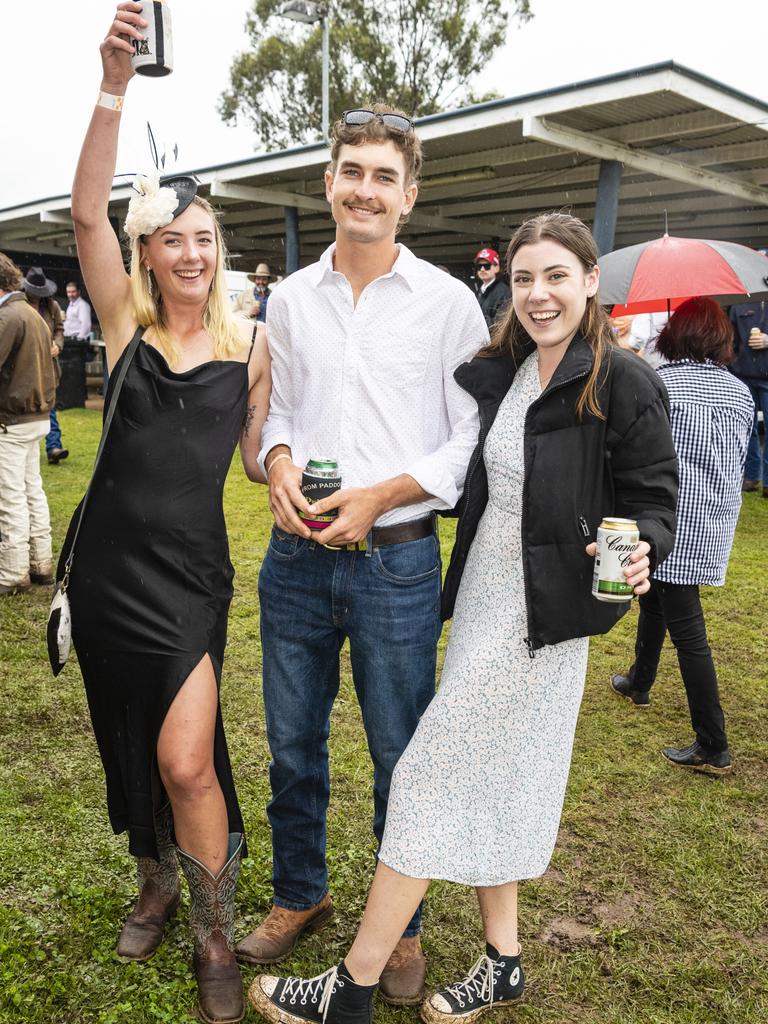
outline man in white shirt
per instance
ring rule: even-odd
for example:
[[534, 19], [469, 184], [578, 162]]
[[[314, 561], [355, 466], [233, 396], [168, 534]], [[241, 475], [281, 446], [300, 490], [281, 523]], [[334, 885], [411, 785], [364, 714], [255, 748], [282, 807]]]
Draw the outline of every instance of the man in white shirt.
[[92, 325], [91, 318], [91, 308], [88, 302], [81, 297], [79, 286], [75, 282], [71, 281], [66, 284], [66, 292], [68, 300], [68, 305], [64, 321], [64, 337], [83, 340], [89, 339]]
[[[381, 841], [392, 770], [434, 693], [441, 573], [435, 511], [452, 509], [459, 499], [479, 427], [476, 403], [457, 385], [452, 373], [487, 341], [488, 333], [478, 302], [467, 287], [396, 243], [396, 233], [415, 203], [422, 150], [408, 117], [379, 104], [372, 110], [347, 111], [335, 127], [325, 189], [336, 225], [336, 240], [318, 262], [291, 275], [272, 292], [267, 320], [274, 386], [259, 459], [269, 478], [270, 504], [276, 523], [259, 579], [265, 708], [271, 753], [269, 818], [272, 827], [274, 905], [267, 919], [236, 948], [242, 960], [269, 964], [287, 955], [302, 932], [316, 929], [332, 913], [325, 854], [326, 816], [330, 787], [327, 752], [330, 713], [339, 685], [339, 652], [349, 638], [352, 670], [374, 768], [374, 833]], [[416, 914], [382, 976], [381, 993], [389, 1002], [416, 1003], [423, 994], [425, 966]], [[312, 507], [317, 515], [338, 509], [336, 521], [314, 535], [296, 511], [310, 509], [300, 490], [302, 469], [310, 458], [336, 459], [343, 488]]]

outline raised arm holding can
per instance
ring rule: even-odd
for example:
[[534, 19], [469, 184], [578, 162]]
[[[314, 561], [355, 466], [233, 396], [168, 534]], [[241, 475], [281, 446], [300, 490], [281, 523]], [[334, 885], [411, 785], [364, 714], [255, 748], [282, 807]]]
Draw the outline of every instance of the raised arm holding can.
[[125, 960], [146, 960], [154, 953], [180, 900], [179, 861], [188, 879], [200, 1016], [220, 1024], [243, 1018], [243, 987], [232, 947], [235, 890], [244, 843], [243, 824], [230, 765], [219, 700], [232, 581], [223, 508], [224, 478], [241, 435], [259, 434], [268, 401], [269, 371], [265, 331], [232, 316], [224, 271], [226, 254], [216, 215], [190, 176], [161, 178], [157, 166], [136, 177], [124, 228], [130, 247], [130, 272], [126, 274], [120, 243], [108, 217], [121, 115], [136, 56], [151, 26], [140, 3], [120, 2], [100, 51], [104, 77], [82, 148], [71, 199], [80, 266], [103, 332], [111, 375], [103, 442], [86, 499], [72, 517], [56, 578], [66, 584], [72, 612], [72, 633], [105, 774], [109, 819], [115, 833], [128, 832], [129, 851], [136, 857], [139, 893], [117, 941], [117, 952]]

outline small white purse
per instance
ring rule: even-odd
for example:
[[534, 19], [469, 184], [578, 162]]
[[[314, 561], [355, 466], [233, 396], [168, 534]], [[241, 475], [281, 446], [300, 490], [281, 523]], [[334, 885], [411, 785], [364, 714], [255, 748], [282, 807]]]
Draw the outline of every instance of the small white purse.
[[61, 672], [69, 657], [72, 641], [72, 619], [68, 591], [71, 567], [73, 562], [75, 545], [77, 541], [94, 476], [99, 463], [126, 373], [144, 333], [144, 329], [138, 328], [135, 334], [115, 368], [116, 377], [110, 391], [107, 411], [90, 481], [80, 506], [79, 516], [61, 580], [57, 581], [50, 607], [47, 624], [47, 645], [49, 661], [55, 678]]
[[54, 676], [59, 674], [68, 660], [71, 648], [71, 629], [72, 625], [69, 600], [63, 582], [56, 586], [50, 608], [47, 629], [47, 640], [49, 659]]

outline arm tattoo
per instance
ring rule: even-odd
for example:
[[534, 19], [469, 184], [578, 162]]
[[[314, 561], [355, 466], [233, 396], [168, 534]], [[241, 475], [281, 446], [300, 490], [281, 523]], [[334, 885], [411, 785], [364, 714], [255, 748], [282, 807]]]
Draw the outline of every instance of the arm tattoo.
[[243, 426], [243, 434], [247, 437], [254, 418], [257, 406], [255, 404], [248, 406]]

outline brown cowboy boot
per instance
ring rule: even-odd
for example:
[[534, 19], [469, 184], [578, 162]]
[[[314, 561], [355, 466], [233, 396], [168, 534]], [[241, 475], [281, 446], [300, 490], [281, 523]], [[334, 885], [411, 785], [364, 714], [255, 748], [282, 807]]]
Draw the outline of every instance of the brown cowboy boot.
[[415, 1005], [424, 999], [425, 987], [426, 961], [421, 947], [420, 934], [412, 937], [401, 937], [381, 974], [379, 991], [382, 999], [387, 1003], [395, 1005]]
[[261, 924], [236, 946], [235, 951], [238, 959], [251, 964], [268, 964], [277, 962], [286, 957], [302, 934], [309, 934], [321, 928], [333, 916], [333, 908], [330, 895], [326, 894], [322, 901], [305, 911], [295, 911], [277, 906], [273, 906], [268, 916]]
[[194, 941], [194, 969], [198, 985], [198, 1012], [206, 1024], [234, 1024], [243, 1018], [245, 1010], [242, 980], [233, 950], [234, 904], [243, 840], [243, 835], [232, 833], [229, 837], [229, 858], [216, 877], [197, 859], [178, 848], [178, 856], [189, 886], [191, 901], [190, 919]]
[[142, 961], [151, 957], [161, 942], [166, 924], [174, 915], [180, 901], [180, 889], [175, 849], [172, 839], [172, 816], [170, 806], [166, 805], [156, 816], [155, 820], [158, 860], [146, 857], [137, 858], [137, 871], [139, 895], [135, 906], [125, 922], [118, 941], [117, 952], [124, 959]]

